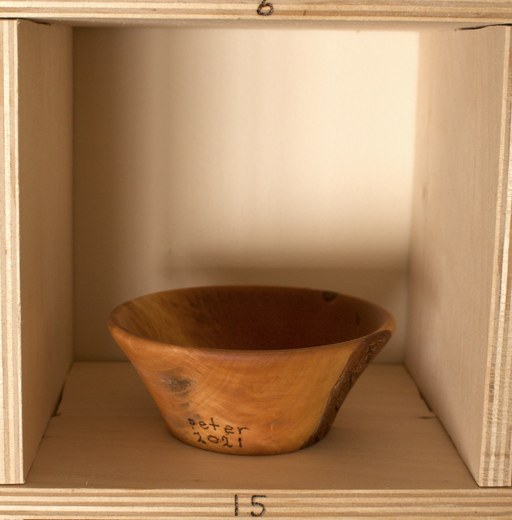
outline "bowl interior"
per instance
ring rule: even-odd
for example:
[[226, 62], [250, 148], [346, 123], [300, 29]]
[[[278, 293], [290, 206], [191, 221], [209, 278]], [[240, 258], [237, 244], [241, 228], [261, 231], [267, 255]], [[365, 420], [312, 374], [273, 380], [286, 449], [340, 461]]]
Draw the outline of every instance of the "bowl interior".
[[368, 302], [335, 293], [309, 289], [270, 287], [207, 287], [175, 290], [148, 295], [123, 304], [112, 313], [111, 325], [120, 327], [129, 333], [142, 338], [174, 345], [208, 348], [265, 350], [311, 347], [349, 341], [372, 333], [391, 321], [390, 315], [383, 309]]

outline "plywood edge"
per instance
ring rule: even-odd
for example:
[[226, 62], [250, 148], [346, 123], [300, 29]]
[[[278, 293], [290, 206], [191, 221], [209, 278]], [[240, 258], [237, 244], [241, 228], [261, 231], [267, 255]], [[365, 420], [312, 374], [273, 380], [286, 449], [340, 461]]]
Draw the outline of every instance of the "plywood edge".
[[215, 1], [206, 2], [190, 1], [183, 2], [154, 0], [142, 2], [109, 0], [86, 2], [63, 0], [49, 1], [45, 0], [31, 1], [10, 0], [0, 2], [0, 16], [6, 18], [28, 18], [46, 20], [57, 20], [77, 23], [90, 22], [96, 23], [107, 22], [112, 23], [145, 21], [154, 22], [174, 20], [245, 20], [258, 19], [270, 22], [277, 20], [320, 20], [401, 22], [405, 21], [424, 22], [456, 22], [481, 24], [488, 23], [502, 23], [512, 20], [512, 8], [509, 2], [503, 0], [480, 2], [476, 0], [467, 0], [463, 2], [448, 2], [437, 0], [414, 0], [410, 1], [372, 0], [361, 1], [351, 0], [344, 2], [334, 0], [328, 1], [274, 0], [274, 14], [270, 16], [258, 16], [256, 10], [260, 1], [241, 1], [237, 2]]
[[2, 43], [2, 136], [1, 159], [3, 171], [0, 181], [1, 207], [0, 248], [0, 318], [2, 355], [0, 361], [0, 483], [20, 483], [23, 479], [21, 364], [21, 305], [20, 298], [19, 181], [18, 134], [18, 33], [19, 23], [15, 21], [1, 21], [0, 28]]
[[484, 407], [484, 418], [479, 483], [486, 486], [510, 486], [512, 474], [511, 452], [512, 444], [511, 434], [512, 428], [512, 324], [511, 316], [512, 272], [511, 238], [512, 224], [512, 191], [511, 116], [512, 74], [511, 31], [509, 27], [506, 31], [504, 64], [502, 121], [501, 126], [499, 173], [496, 220], [494, 264], [494, 271], [491, 300], [491, 310]]
[[7, 490], [0, 490], [0, 515], [16, 519], [35, 518], [78, 520], [100, 517], [121, 520], [139, 518], [163, 519], [167, 520], [186, 517], [210, 519], [219, 518], [266, 516], [273, 518], [352, 518], [364, 514], [364, 518], [380, 518], [384, 516], [395, 518], [486, 518], [508, 515], [512, 509], [512, 494], [506, 491], [486, 490], [463, 491], [459, 490], [442, 491], [436, 490], [335, 491], [311, 490], [222, 489], [218, 490], [192, 489], [160, 490], [104, 489], [11, 488]]

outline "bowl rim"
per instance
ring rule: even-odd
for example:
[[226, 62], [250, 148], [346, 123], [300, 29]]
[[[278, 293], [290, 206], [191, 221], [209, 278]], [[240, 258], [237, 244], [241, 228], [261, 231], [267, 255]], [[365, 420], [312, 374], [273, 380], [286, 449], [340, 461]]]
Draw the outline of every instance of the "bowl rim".
[[[396, 329], [396, 321], [392, 313], [380, 305], [365, 299], [342, 293], [336, 291], [305, 287], [277, 285], [237, 284], [213, 285], [190, 286], [151, 292], [126, 301], [118, 305], [110, 312], [107, 324], [109, 330], [112, 335], [119, 334], [133, 340], [137, 343], [144, 342], [144, 344], [167, 348], [203, 351], [211, 353], [217, 352], [225, 354], [227, 353], [251, 355], [269, 355], [269, 353], [281, 353], [304, 352], [313, 350], [339, 348], [357, 342], [366, 342], [371, 345], [370, 338], [379, 337], [384, 333], [388, 333], [387, 342]], [[195, 345], [181, 345], [159, 341], [142, 336], [128, 330], [116, 321], [115, 314], [122, 308], [129, 304], [138, 300], [172, 292], [184, 292], [194, 290], [212, 289], [221, 290], [243, 289], [262, 290], [268, 289], [301, 291], [321, 293], [331, 293], [369, 306], [381, 312], [385, 318], [380, 326], [370, 333], [340, 342], [300, 347], [285, 348], [279, 349], [275, 348], [265, 349], [261, 348], [255, 349], [206, 347]]]

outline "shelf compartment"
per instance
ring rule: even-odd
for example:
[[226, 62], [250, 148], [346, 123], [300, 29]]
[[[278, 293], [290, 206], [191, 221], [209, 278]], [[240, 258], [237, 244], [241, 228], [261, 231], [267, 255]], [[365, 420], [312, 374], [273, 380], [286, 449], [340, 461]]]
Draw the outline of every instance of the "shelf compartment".
[[[427, 167], [417, 176], [415, 206], [417, 222], [410, 275], [412, 319], [408, 325], [411, 332], [407, 362], [415, 380], [437, 411], [479, 484], [510, 486], [510, 399], [510, 350], [508, 329], [510, 291], [508, 287], [510, 221], [510, 28], [496, 27], [472, 31], [455, 31], [452, 27], [421, 39], [430, 50], [431, 63], [422, 71], [427, 83], [422, 95], [428, 100], [429, 86], [442, 84], [432, 106], [448, 118], [439, 121], [428, 103], [421, 117], [419, 143]], [[21, 21], [2, 21], [3, 55], [3, 163], [5, 169], [1, 194], [8, 209], [0, 240], [13, 257], [1, 265], [2, 298], [0, 308], [4, 350], [0, 368], [3, 384], [0, 389], [1, 482], [21, 483], [32, 462], [48, 418], [55, 405], [73, 356], [70, 326], [72, 319], [71, 188], [73, 176], [72, 110], [73, 70], [71, 60], [72, 28]], [[463, 466], [454, 448], [446, 472], [427, 471], [413, 462], [419, 456], [426, 464], [434, 452], [425, 453], [425, 446], [416, 445], [413, 450], [393, 448], [397, 458], [381, 460], [374, 471], [358, 470], [354, 461], [351, 478], [327, 471], [324, 487], [343, 494], [352, 485], [364, 489], [444, 489], [477, 489]], [[37, 486], [56, 488], [75, 478], [77, 487], [93, 485], [70, 468], [62, 457], [46, 464], [45, 451], [58, 418], [54, 417], [39, 451], [25, 490]], [[79, 437], [68, 446], [68, 457], [77, 456], [74, 464], [97, 463], [100, 452], [108, 459], [118, 452], [107, 450], [99, 433], [100, 425], [89, 442], [97, 442], [98, 456], [82, 457], [83, 449]], [[175, 489], [165, 473], [147, 481], [127, 469], [122, 477], [143, 489], [154, 486]], [[447, 266], [455, 266], [460, 279], [473, 287], [470, 302], [449, 283]], [[451, 227], [456, 217], [486, 225], [470, 226], [471, 241]], [[297, 480], [292, 465], [287, 488], [309, 489], [308, 470]], [[476, 264], [470, 262], [475, 245], [486, 253], [480, 256], [482, 277], [473, 276]], [[456, 319], [467, 318], [468, 327], [447, 319], [434, 296], [444, 296], [443, 305]], [[384, 448], [400, 437], [400, 428], [383, 429]], [[103, 477], [105, 489], [119, 488], [106, 474], [90, 472], [97, 487]], [[392, 414], [381, 422], [393, 428], [402, 420]], [[330, 462], [337, 457], [335, 448], [320, 455]], [[127, 416], [118, 444], [130, 433]], [[438, 421], [422, 419], [420, 433]], [[434, 181], [434, 192], [421, 184], [426, 179]], [[293, 459], [300, 469], [299, 461], [310, 456], [307, 451]], [[407, 412], [407, 404], [400, 401], [398, 414]], [[409, 435], [422, 437], [411, 425]], [[432, 323], [440, 333], [430, 337]], [[246, 473], [254, 476], [253, 461]], [[280, 474], [277, 468], [269, 477], [276, 478]], [[57, 460], [63, 465], [59, 474]]]
[[425, 404], [403, 365], [371, 365], [361, 377], [344, 404], [329, 435], [316, 445], [292, 454], [260, 457], [223, 455], [194, 448], [173, 438], [132, 366], [122, 362], [74, 363], [66, 384], [58, 411], [50, 422], [25, 485], [0, 488], [1, 513], [12, 518], [64, 518], [83, 519], [97, 516], [122, 519], [142, 515], [149, 518], [172, 518], [186, 515], [202, 518], [233, 517], [235, 493], [239, 496], [240, 516], [250, 516], [251, 495], [261, 495], [269, 516], [287, 518], [302, 516], [317, 518], [355, 513], [364, 508], [368, 517], [381, 517], [386, 514], [397, 518], [420, 514], [459, 517], [503, 513], [512, 509], [512, 496], [504, 490], [481, 490], [475, 483], [434, 413]]

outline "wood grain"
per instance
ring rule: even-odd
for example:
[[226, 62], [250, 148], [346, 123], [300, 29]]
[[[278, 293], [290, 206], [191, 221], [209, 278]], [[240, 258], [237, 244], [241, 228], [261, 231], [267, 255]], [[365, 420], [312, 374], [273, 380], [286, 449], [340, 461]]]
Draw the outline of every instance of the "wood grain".
[[262, 24], [282, 20], [320, 20], [400, 22], [457, 22], [478, 24], [506, 22], [512, 20], [512, 7], [507, 0], [490, 1], [464, 0], [455, 1], [429, 0], [394, 1], [390, 0], [368, 0], [364, 1], [350, 0], [343, 2], [332, 0], [301, 1], [295, 0], [276, 0], [274, 4], [275, 10], [271, 17], [259, 17], [256, 12], [259, 1], [249, 1], [228, 2], [220, 0], [205, 2], [198, 0], [183, 2], [173, 2], [158, 0], [140, 2], [135, 0], [119, 1], [111, 0], [103, 1], [37, 0], [33, 1], [17, 0], [2, 0], [0, 4], [0, 16], [5, 17], [67, 21], [75, 23], [106, 23], [114, 24], [130, 22], [135, 23], [146, 22], [220, 20], [259, 20]]
[[509, 486], [512, 412], [510, 399], [511, 369], [509, 318], [510, 170], [508, 149], [510, 145], [510, 34], [509, 28], [489, 28], [479, 31], [457, 31], [423, 34], [421, 43], [418, 109], [418, 140], [410, 271], [411, 291], [410, 337], [406, 356], [407, 364], [425, 397], [438, 414], [479, 484]]

